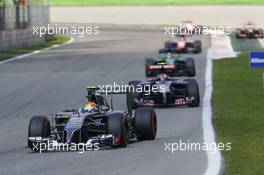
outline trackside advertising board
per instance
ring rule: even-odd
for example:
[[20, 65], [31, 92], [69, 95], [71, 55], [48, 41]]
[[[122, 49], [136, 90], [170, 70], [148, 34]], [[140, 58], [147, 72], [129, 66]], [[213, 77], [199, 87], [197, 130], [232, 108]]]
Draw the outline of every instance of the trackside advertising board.
[[264, 68], [264, 52], [257, 52], [251, 51], [250, 54], [250, 63], [249, 63], [251, 68]]

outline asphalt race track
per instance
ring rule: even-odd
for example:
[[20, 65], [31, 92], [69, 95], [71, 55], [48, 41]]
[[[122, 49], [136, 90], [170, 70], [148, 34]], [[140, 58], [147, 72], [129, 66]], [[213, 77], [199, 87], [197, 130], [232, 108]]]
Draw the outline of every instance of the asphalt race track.
[[[162, 174], [195, 175], [201, 175], [205, 172], [207, 164], [206, 152], [200, 151], [179, 151], [172, 154], [164, 149], [164, 142], [180, 142], [178, 140], [203, 143], [202, 122], [202, 107], [196, 108], [168, 108], [157, 109], [158, 121], [158, 130], [157, 139], [153, 141], [146, 141], [130, 144], [127, 148], [117, 149], [105, 149], [98, 151], [88, 151], [82, 154], [75, 152], [50, 152], [39, 154], [25, 148], [29, 120], [34, 115], [48, 115], [72, 107], [78, 107], [85, 99], [85, 87], [89, 84], [113, 84], [113, 80], [119, 83], [131, 80], [144, 80], [144, 58], [155, 56], [168, 38], [164, 37], [161, 29], [134, 29], [114, 27], [110, 28], [101, 28], [102, 35], [83, 38], [77, 38], [74, 43], [50, 50], [19, 60], [0, 65], [0, 120], [1, 124], [0, 131], [0, 174], [41, 174], [77, 174], [114, 175], [123, 174], [130, 175], [135, 174], [158, 175]], [[196, 78], [199, 83], [202, 100], [204, 89], [204, 82], [207, 51], [209, 43], [209, 38], [201, 37], [203, 45], [203, 53], [194, 56], [196, 62], [197, 74]], [[115, 105], [116, 109], [124, 109], [125, 105], [124, 98], [117, 96]]]

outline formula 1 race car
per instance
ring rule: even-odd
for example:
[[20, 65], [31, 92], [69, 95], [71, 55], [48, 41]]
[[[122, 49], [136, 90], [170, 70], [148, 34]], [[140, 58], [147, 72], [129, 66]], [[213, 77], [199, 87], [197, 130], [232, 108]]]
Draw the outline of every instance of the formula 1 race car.
[[203, 32], [203, 26], [199, 25], [196, 25], [192, 22], [194, 21], [188, 20], [186, 21], [182, 21], [182, 24], [180, 25], [181, 29], [181, 34], [185, 35], [196, 34], [202, 34]]
[[236, 38], [240, 39], [243, 38], [251, 39], [262, 38], [264, 37], [263, 33], [263, 29], [258, 29], [256, 28], [254, 23], [250, 22], [246, 22], [243, 27], [242, 29], [237, 29], [235, 30], [235, 34]]
[[180, 76], [191, 76], [191, 77], [195, 76], [195, 64], [194, 59], [189, 57], [187, 58], [177, 54], [165, 53], [167, 54], [160, 54], [158, 57], [154, 58], [147, 58], [146, 60], [146, 64], [145, 69], [146, 77], [156, 77], [158, 74], [163, 73], [167, 74], [171, 77]]
[[202, 50], [202, 46], [201, 41], [197, 40], [194, 41], [189, 38], [185, 37], [180, 37], [175, 41], [168, 41], [164, 43], [165, 48], [159, 50], [159, 53], [165, 53], [169, 52], [174, 53], [193, 53], [197, 54], [201, 52]]
[[198, 107], [200, 104], [199, 86], [195, 79], [184, 79], [186, 80], [178, 79], [174, 79], [169, 77], [165, 74], [161, 74], [156, 77], [143, 82], [141, 81], [130, 81], [128, 85], [137, 87], [141, 86], [144, 90], [146, 86], [151, 90], [150, 93], [146, 94], [147, 91], [139, 93], [135, 92], [131, 94], [132, 104], [132, 108], [136, 108], [142, 106], [153, 106], [158, 107], [179, 106], [186, 105], [190, 107]]
[[128, 108], [128, 112], [124, 111], [113, 111], [112, 106], [108, 105], [103, 93], [99, 92], [99, 87], [87, 87], [88, 94], [87, 97], [88, 101], [84, 105], [84, 106], [78, 109], [69, 109], [51, 116], [52, 118], [52, 123], [44, 116], [34, 116], [30, 121], [28, 131], [28, 147], [35, 151], [39, 151], [39, 147], [49, 143], [54, 145], [58, 145], [61, 143], [68, 145], [82, 143], [93, 145], [101, 146], [122, 147], [126, 147], [128, 143], [141, 140], [151, 140], [155, 139], [157, 130], [157, 122], [155, 110], [150, 107], [141, 107], [132, 112], [132, 108]]

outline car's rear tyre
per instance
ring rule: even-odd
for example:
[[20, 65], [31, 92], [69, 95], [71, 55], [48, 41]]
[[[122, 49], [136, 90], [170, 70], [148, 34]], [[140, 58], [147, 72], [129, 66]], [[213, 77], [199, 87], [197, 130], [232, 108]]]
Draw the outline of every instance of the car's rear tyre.
[[[35, 116], [33, 117], [32, 117], [29, 124], [28, 133], [28, 137], [42, 137], [46, 138], [50, 136], [50, 131], [51, 131], [50, 127], [50, 123], [46, 116]], [[39, 149], [36, 149], [32, 142], [28, 141], [28, 147], [34, 151], [39, 151]]]
[[120, 142], [116, 144], [118, 145], [110, 145], [113, 147], [126, 147], [128, 143], [128, 129], [125, 121], [125, 117], [121, 114], [113, 114], [115, 115], [110, 115], [108, 118], [108, 133], [116, 136], [115, 138], [117, 139], [116, 142]]
[[194, 41], [194, 53], [199, 54], [197, 53], [201, 53], [202, 49], [202, 45], [201, 41], [197, 40], [198, 41]]
[[146, 61], [146, 65], [153, 65], [155, 63], [153, 59], [154, 58], [147, 58]]
[[198, 31], [198, 32], [195, 33], [197, 34], [203, 34], [203, 29], [205, 28], [201, 25], [197, 25]]
[[164, 45], [165, 50], [166, 49], [170, 49], [172, 46], [171, 42], [165, 42]]
[[191, 77], [194, 77], [196, 74], [195, 66], [195, 62], [193, 58], [187, 58], [186, 60], [185, 67], [187, 71], [187, 75]]
[[136, 133], [138, 140], [154, 140], [156, 136], [157, 130], [157, 122], [156, 113], [154, 109], [155, 108], [147, 107], [140, 107], [136, 109], [135, 114], [135, 127]]
[[194, 101], [190, 104], [188, 105], [191, 107], [198, 107], [200, 104], [200, 100], [199, 87], [197, 81], [193, 79], [187, 79], [186, 81], [188, 82], [187, 86], [188, 96], [190, 97], [194, 97]]

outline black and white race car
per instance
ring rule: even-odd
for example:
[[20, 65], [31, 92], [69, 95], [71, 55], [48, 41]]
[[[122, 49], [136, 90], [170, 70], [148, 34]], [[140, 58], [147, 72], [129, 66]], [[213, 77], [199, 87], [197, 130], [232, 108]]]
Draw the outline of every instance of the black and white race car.
[[88, 93], [87, 97], [88, 99], [84, 106], [78, 109], [69, 109], [51, 116], [51, 121], [45, 116], [36, 116], [31, 118], [28, 129], [28, 147], [34, 151], [40, 151], [40, 147], [48, 148], [50, 142], [53, 146], [64, 145], [62, 146], [82, 143], [98, 147], [106, 145], [113, 147], [126, 147], [128, 143], [140, 140], [151, 140], [155, 139], [157, 130], [157, 123], [156, 114], [154, 108], [148, 107], [142, 107], [138, 108], [134, 111], [128, 107], [128, 111], [115, 111], [112, 109], [112, 105], [108, 105], [108, 103], [97, 87], [87, 87]]
[[176, 53], [194, 53], [196, 54], [201, 53], [202, 49], [202, 44], [200, 40], [194, 40], [194, 42], [191, 38], [185, 37], [180, 37], [175, 41], [169, 41], [165, 42], [164, 47], [166, 48], [159, 50], [159, 53], [169, 53], [167, 52]]
[[235, 34], [236, 38], [240, 39], [243, 38], [250, 39], [263, 38], [264, 36], [263, 29], [256, 28], [254, 23], [249, 21], [245, 23], [244, 24], [242, 28], [239, 28], [235, 30]]
[[[128, 84], [137, 87], [142, 87], [142, 89], [145, 89], [145, 92], [135, 92], [131, 94], [132, 104], [134, 109], [141, 106], [153, 106], [157, 107], [168, 106], [183, 106], [183, 105], [191, 107], [198, 107], [200, 104], [199, 86], [195, 79], [177, 79], [168, 77], [166, 74], [162, 73], [155, 78], [148, 79], [147, 81], [130, 81]], [[147, 92], [145, 87], [151, 89], [150, 93], [145, 93]]]

